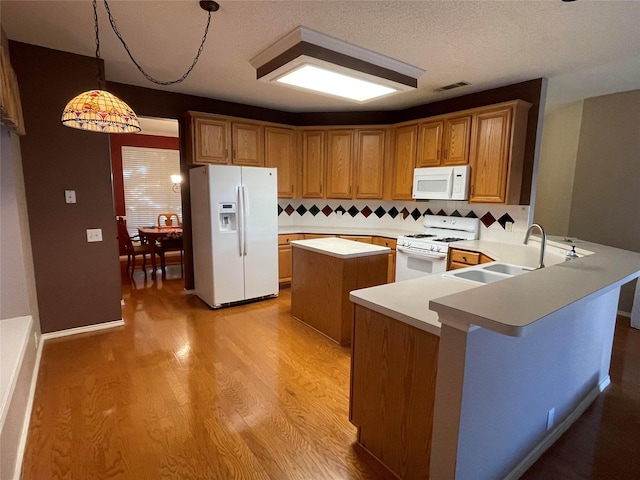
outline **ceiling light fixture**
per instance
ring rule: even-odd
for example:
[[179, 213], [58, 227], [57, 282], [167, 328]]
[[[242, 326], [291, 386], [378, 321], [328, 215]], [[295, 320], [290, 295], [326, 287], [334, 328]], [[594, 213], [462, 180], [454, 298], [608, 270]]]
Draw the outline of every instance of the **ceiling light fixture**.
[[270, 82], [347, 99], [361, 103], [417, 88], [417, 79], [423, 74], [424, 70], [307, 28], [300, 26], [253, 58], [250, 62], [255, 69], [259, 81]]
[[[135, 112], [123, 101], [105, 90], [105, 77], [102, 63], [100, 59], [100, 46], [97, 10], [97, 0], [93, 0], [94, 23], [96, 47], [96, 60], [98, 72], [98, 89], [81, 93], [68, 102], [63, 111], [61, 120], [63, 125], [84, 130], [105, 133], [136, 133], [142, 130]], [[197, 63], [204, 46], [210, 23], [212, 13], [219, 9], [218, 3], [211, 0], [203, 0], [199, 2], [200, 7], [208, 13], [208, 18], [201, 44], [191, 65], [183, 75], [176, 80], [168, 81], [159, 81], [147, 74], [133, 56], [117, 28], [106, 0], [104, 2], [111, 26], [129, 56], [138, 69], [148, 80], [161, 85], [169, 85], [182, 82], [191, 72]]]

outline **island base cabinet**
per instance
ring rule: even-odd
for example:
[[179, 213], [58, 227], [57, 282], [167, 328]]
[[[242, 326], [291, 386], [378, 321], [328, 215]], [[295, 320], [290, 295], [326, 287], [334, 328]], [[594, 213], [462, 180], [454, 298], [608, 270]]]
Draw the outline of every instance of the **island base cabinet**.
[[291, 287], [291, 315], [307, 324], [343, 346], [350, 346], [353, 326], [354, 305], [349, 299], [349, 291], [387, 283], [387, 255], [380, 254], [351, 258], [339, 258], [293, 246], [292, 282]]
[[352, 355], [350, 413], [350, 421], [358, 427], [358, 443], [388, 469], [402, 479], [427, 479], [429, 474], [439, 337], [363, 307], [356, 304], [352, 344]]

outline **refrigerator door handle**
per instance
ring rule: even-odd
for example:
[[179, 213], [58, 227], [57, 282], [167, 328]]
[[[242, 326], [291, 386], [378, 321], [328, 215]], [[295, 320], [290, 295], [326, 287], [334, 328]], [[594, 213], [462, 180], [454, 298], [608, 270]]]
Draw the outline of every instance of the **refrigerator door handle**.
[[242, 193], [242, 206], [243, 210], [242, 214], [243, 230], [243, 255], [246, 256], [248, 252], [247, 242], [246, 219], [249, 213], [249, 202], [245, 184], [241, 185]]
[[238, 212], [238, 240], [239, 256], [243, 256], [244, 234], [244, 210], [242, 190], [242, 186], [238, 186], [237, 190]]

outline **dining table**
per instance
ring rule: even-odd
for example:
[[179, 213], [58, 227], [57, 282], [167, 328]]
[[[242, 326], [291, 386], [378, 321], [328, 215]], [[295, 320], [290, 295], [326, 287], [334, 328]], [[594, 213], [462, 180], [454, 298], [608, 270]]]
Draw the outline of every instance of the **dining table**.
[[138, 231], [141, 238], [146, 240], [149, 245], [151, 257], [152, 269], [152, 278], [156, 276], [157, 265], [156, 262], [156, 253], [158, 240], [167, 237], [171, 237], [182, 236], [183, 230], [181, 226], [151, 226], [149, 227], [139, 227]]

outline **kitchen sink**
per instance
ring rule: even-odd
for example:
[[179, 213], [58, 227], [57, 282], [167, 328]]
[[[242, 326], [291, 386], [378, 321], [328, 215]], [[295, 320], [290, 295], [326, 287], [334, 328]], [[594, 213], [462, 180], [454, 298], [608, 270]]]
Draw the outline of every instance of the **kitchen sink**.
[[516, 265], [501, 263], [490, 263], [492, 264], [483, 265], [458, 271], [453, 271], [442, 274], [445, 277], [482, 284], [487, 284], [502, 280], [531, 271], [532, 269]]
[[500, 263], [493, 263], [482, 267], [482, 269], [487, 271], [505, 274], [510, 276], [522, 274], [532, 270], [533, 269], [515, 265]]

